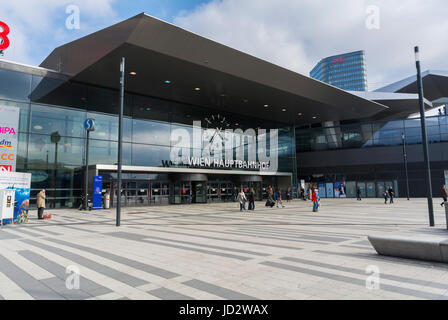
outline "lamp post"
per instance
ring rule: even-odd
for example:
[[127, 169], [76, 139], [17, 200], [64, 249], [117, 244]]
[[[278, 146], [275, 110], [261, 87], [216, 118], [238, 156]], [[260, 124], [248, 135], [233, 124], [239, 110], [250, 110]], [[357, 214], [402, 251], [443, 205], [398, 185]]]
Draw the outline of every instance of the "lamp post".
[[51, 142], [55, 144], [55, 158], [54, 163], [53, 182], [53, 196], [52, 207], [55, 208], [56, 206], [56, 183], [58, 156], [58, 144], [60, 141], [61, 140], [61, 136], [58, 131], [51, 133]]
[[406, 136], [404, 132], [402, 133], [403, 149], [403, 153], [405, 169], [406, 178], [407, 194], [407, 199], [409, 202], [410, 198], [409, 185], [408, 166], [407, 159], [406, 140]]
[[421, 70], [419, 48], [417, 45], [415, 48], [415, 56], [417, 72], [417, 80], [419, 96], [420, 114], [421, 119], [422, 141], [424, 156], [425, 170], [427, 185], [427, 198], [428, 202], [429, 216], [430, 226], [435, 227], [433, 203], [431, 175], [428, 145], [426, 125], [426, 119], [424, 102], [423, 83], [422, 79]]
[[89, 138], [90, 132], [96, 131], [95, 130], [95, 123], [94, 119], [87, 119], [84, 124], [84, 127], [86, 131], [86, 135], [85, 156], [85, 163], [84, 184], [84, 197], [83, 210], [88, 210], [88, 177], [89, 155]]
[[125, 75], [125, 59], [123, 56], [121, 59], [120, 70], [121, 74], [120, 79], [120, 102], [119, 121], [119, 125], [118, 148], [118, 165], [117, 176], [118, 180], [117, 193], [116, 226], [119, 227], [121, 224], [121, 200], [122, 178], [122, 147], [123, 123], [124, 97]]

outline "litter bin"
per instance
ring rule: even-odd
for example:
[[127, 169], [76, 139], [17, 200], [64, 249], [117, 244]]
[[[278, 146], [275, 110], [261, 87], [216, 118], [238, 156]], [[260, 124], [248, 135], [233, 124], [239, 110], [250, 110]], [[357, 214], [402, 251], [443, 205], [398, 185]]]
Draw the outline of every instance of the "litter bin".
[[104, 209], [109, 209], [110, 207], [110, 194], [108, 193], [107, 192], [104, 196]]

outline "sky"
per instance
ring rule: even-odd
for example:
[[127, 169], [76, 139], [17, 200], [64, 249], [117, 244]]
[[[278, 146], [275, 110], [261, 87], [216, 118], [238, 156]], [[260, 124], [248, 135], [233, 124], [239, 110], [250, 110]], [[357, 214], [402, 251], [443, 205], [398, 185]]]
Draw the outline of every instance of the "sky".
[[[448, 9], [448, 1], [443, 0], [243, 0], [96, 0], [16, 0], [4, 2], [0, 7], [0, 21], [6, 22], [10, 27], [11, 46], [5, 52], [4, 59], [38, 66], [54, 48], [143, 12], [234, 48], [302, 74], [306, 75], [319, 60], [325, 57], [350, 51], [365, 50], [370, 91], [415, 74], [414, 45], [420, 46], [423, 69], [448, 70], [448, 20], [446, 16]], [[73, 28], [73, 11], [66, 12], [72, 7], [79, 8], [79, 28]], [[68, 17], [71, 24], [66, 24]]]

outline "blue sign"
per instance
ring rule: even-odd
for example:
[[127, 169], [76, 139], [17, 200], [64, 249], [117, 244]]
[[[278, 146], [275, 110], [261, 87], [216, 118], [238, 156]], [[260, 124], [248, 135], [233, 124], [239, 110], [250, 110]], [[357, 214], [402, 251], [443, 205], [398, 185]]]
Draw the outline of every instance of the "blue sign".
[[84, 123], [84, 128], [88, 131], [94, 131], [95, 129], [95, 124], [94, 119], [87, 119]]
[[341, 183], [339, 182], [335, 182], [334, 188], [335, 198], [340, 198], [341, 194]]
[[327, 197], [326, 190], [326, 184], [324, 183], [320, 183], [319, 186], [319, 194], [320, 198], [325, 198]]
[[100, 210], [103, 208], [102, 203], [102, 194], [103, 180], [102, 176], [96, 176], [94, 177], [93, 190], [93, 210]]

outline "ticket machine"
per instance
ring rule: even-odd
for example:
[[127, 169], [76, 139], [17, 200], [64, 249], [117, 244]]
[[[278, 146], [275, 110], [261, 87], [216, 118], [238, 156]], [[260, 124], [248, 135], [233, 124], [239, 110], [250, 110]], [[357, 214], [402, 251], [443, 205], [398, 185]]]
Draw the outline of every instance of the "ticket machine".
[[6, 220], [12, 220], [14, 217], [15, 194], [15, 189], [3, 189], [1, 190], [0, 191], [0, 224], [3, 225], [3, 221]]

